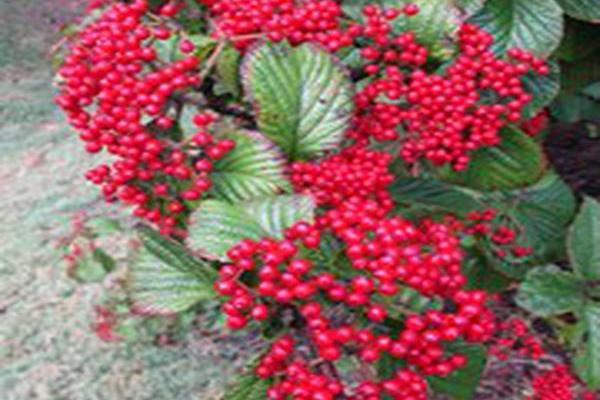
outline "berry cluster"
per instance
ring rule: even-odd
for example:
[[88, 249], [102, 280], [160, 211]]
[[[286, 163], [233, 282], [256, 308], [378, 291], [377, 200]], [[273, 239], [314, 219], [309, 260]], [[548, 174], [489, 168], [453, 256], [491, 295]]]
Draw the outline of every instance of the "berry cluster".
[[[164, 233], [170, 234], [183, 225], [189, 203], [200, 199], [211, 186], [208, 174], [214, 160], [220, 159], [233, 149], [235, 143], [229, 141], [215, 142], [208, 130], [214, 119], [210, 114], [200, 114], [194, 118], [200, 132], [188, 143], [178, 143], [171, 140], [168, 134], [176, 122], [173, 117], [177, 104], [174, 98], [177, 93], [196, 87], [200, 84], [199, 59], [191, 55], [171, 64], [159, 59], [153, 45], [155, 41], [167, 40], [172, 33], [165, 25], [151, 26], [142, 21], [149, 8], [146, 0], [136, 0], [130, 3], [117, 3], [107, 8], [100, 18], [86, 27], [80, 34], [59, 72], [64, 81], [61, 94], [56, 100], [66, 113], [70, 124], [78, 130], [88, 152], [97, 153], [106, 150], [117, 159], [110, 165], [102, 165], [90, 171], [86, 178], [101, 187], [108, 201], [119, 200], [135, 207], [134, 214], [158, 225]], [[188, 54], [195, 50], [189, 46], [186, 50]]]
[[311, 163], [305, 162], [292, 165], [291, 180], [296, 191], [300, 193], [310, 193], [320, 206], [330, 206], [337, 207], [351, 198], [356, 198], [366, 200], [375, 200], [386, 209], [394, 207], [387, 189], [394, 179], [393, 175], [388, 171], [392, 158], [389, 154], [375, 151], [371, 151], [361, 146], [355, 146], [344, 149], [341, 153], [325, 159], [319, 163]]
[[356, 111], [354, 127], [348, 136], [362, 142], [370, 138], [380, 141], [402, 140], [400, 155], [410, 165], [424, 158], [436, 165], [450, 164], [457, 170], [467, 169], [470, 159], [470, 153], [484, 147], [497, 146], [501, 141], [500, 131], [508, 124], [520, 121], [523, 109], [532, 101], [532, 95], [526, 92], [521, 77], [532, 71], [545, 76], [550, 72], [544, 62], [521, 50], [510, 50], [508, 62], [500, 59], [491, 52], [492, 36], [475, 26], [466, 24], [460, 27], [458, 37], [460, 55], [441, 73], [427, 73], [423, 68], [428, 60], [428, 51], [416, 43], [414, 35], [410, 33], [395, 36], [390, 20], [400, 15], [400, 11], [388, 10], [384, 11], [374, 6], [367, 6], [364, 11], [368, 21], [362, 35], [372, 44], [362, 50], [362, 56], [368, 64], [364, 71], [375, 78], [356, 97]]
[[274, 42], [286, 40], [295, 45], [307, 42], [317, 43], [333, 52], [351, 45], [357, 32], [355, 29], [343, 30], [341, 23], [342, 9], [338, 2], [330, 0], [197, 0], [208, 6], [215, 21], [217, 38], [224, 37], [228, 38], [235, 42], [238, 49], [244, 50], [258, 38], [265, 37]]
[[547, 353], [543, 346], [541, 340], [532, 333], [526, 323], [522, 319], [516, 318], [512, 318], [499, 324], [498, 334], [489, 350], [489, 354], [497, 358], [502, 361], [506, 361], [510, 357], [516, 352], [521, 357], [530, 358], [537, 361]]
[[[463, 257], [458, 236], [446, 225], [428, 220], [418, 226], [397, 217], [386, 217], [387, 211], [374, 201], [350, 199], [317, 219], [312, 225], [302, 222], [287, 230], [284, 240], [264, 239], [257, 242], [245, 240], [228, 252], [231, 263], [222, 268], [216, 287], [219, 294], [228, 298], [223, 307], [230, 329], [245, 328], [251, 320], [264, 321], [281, 308], [294, 307], [298, 309], [313, 353], [325, 362], [334, 362], [351, 353], [367, 363], [378, 362], [384, 354], [405, 361], [411, 368], [399, 371], [392, 380], [379, 382], [374, 379], [362, 383], [360, 390], [384, 393], [397, 399], [406, 399], [409, 392], [415, 389], [414, 398], [426, 398], [427, 387], [421, 377], [429, 375], [445, 376], [465, 366], [467, 360], [462, 355], [446, 355], [445, 343], [460, 340], [471, 342], [485, 342], [493, 335], [495, 328], [494, 315], [485, 307], [488, 298], [484, 292], [463, 290], [466, 280], [460, 271]], [[331, 315], [335, 304], [343, 304], [349, 311], [363, 313], [372, 324], [383, 325], [398, 312], [398, 296], [410, 288], [429, 298], [439, 298], [452, 305], [450, 310], [430, 310], [421, 315], [408, 311], [404, 318], [404, 328], [396, 334], [382, 333], [370, 327], [337, 320]], [[297, 378], [288, 376], [290, 366], [299, 367], [290, 361], [302, 355], [292, 338], [286, 337], [275, 344], [257, 369], [257, 374], [263, 378], [282, 375], [284, 382], [292, 382], [308, 390]], [[341, 245], [340, 265], [346, 264], [351, 273], [329, 269], [317, 261], [321, 243], [326, 236], [335, 238]], [[280, 387], [275, 387], [273, 398], [279, 399], [291, 394], [294, 399], [312, 398], [293, 394]], [[330, 399], [339, 391], [340, 382], [332, 381], [317, 389], [331, 388]], [[250, 273], [259, 280], [251, 284], [246, 278]], [[409, 390], [403, 385], [407, 382], [413, 382]], [[355, 390], [341, 386], [344, 393]], [[302, 376], [312, 376], [301, 368]]]
[[550, 120], [550, 116], [548, 110], [544, 109], [532, 118], [529, 120], [523, 122], [520, 127], [527, 134], [532, 137], [536, 137], [546, 130], [549, 124]]

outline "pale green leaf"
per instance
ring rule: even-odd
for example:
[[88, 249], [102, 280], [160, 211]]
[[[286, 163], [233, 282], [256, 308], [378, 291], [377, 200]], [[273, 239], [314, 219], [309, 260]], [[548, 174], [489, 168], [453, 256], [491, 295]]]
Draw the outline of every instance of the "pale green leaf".
[[576, 276], [569, 272], [564, 271], [555, 266], [538, 267], [532, 270], [528, 273], [526, 279], [520, 286], [517, 301], [519, 306], [526, 309], [536, 315], [543, 317], [547, 317], [566, 313], [579, 311], [583, 305], [585, 300], [582, 284]]
[[346, 72], [329, 54], [315, 46], [307, 44], [294, 48], [284, 44], [264, 44], [249, 52], [244, 60], [242, 68], [243, 83], [247, 94], [253, 102], [256, 112], [259, 130], [280, 146], [291, 159], [309, 159], [339, 146], [345, 132], [349, 128], [353, 105], [353, 90], [351, 82]]
[[600, 22], [600, 0], [557, 0], [562, 7], [565, 13], [571, 17], [582, 20], [592, 22]]
[[270, 195], [291, 190], [290, 184], [284, 176], [285, 160], [278, 148], [261, 135], [255, 132], [244, 131], [225, 135], [226, 138], [235, 140], [237, 146], [222, 159], [215, 163], [211, 178], [213, 185], [212, 191], [216, 198], [227, 200], [232, 202], [248, 200], [258, 197]]
[[259, 199], [245, 203], [231, 204], [223, 201], [213, 200], [207, 200], [200, 205], [199, 209], [195, 211], [190, 222], [188, 243], [190, 247], [208, 257], [227, 261], [227, 252], [234, 246], [245, 239], [259, 240], [265, 237], [271, 237], [282, 238], [284, 230], [299, 221], [312, 221], [315, 207], [311, 199], [305, 196], [293, 195], [286, 195]]
[[183, 246], [166, 238], [162, 237], [157, 233], [149, 230], [143, 230], [140, 235], [144, 246], [130, 267], [128, 283], [128, 289], [132, 299], [134, 308], [139, 312], [154, 315], [171, 314], [185, 311], [200, 302], [213, 299], [215, 295], [212, 286], [217, 274], [209, 266], [188, 254]]

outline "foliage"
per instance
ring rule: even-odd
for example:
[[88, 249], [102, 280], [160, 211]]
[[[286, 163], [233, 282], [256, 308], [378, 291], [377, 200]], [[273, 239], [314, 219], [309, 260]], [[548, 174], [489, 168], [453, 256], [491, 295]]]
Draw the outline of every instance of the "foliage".
[[[89, 153], [110, 152], [116, 159], [87, 173], [88, 180], [100, 186], [108, 202], [121, 201], [148, 224], [138, 230], [143, 247], [129, 267], [127, 287], [131, 311], [148, 317], [192, 315], [218, 302], [231, 330], [259, 329], [270, 348], [223, 399], [290, 399], [339, 399], [354, 393], [361, 398], [426, 399], [433, 391], [457, 399], [473, 399], [487, 361], [486, 350], [502, 332], [493, 312], [494, 294], [518, 284], [517, 304], [539, 317], [552, 318], [569, 314], [576, 326], [566, 329], [575, 354], [574, 369], [593, 390], [600, 386], [599, 282], [600, 278], [600, 205], [586, 198], [576, 218], [577, 199], [546, 159], [540, 137], [550, 104], [556, 116], [569, 95], [598, 101], [596, 86], [571, 81], [578, 52], [576, 36], [593, 28], [572, 19], [596, 22], [595, 0], [364, 1], [290, 0], [272, 8], [267, 1], [211, 1], [154, 3], [138, 0], [104, 4], [76, 37], [60, 71], [61, 89], [57, 102], [81, 136]], [[106, 254], [97, 249], [72, 275], [83, 281], [102, 279], [112, 268]], [[116, 339], [114, 313], [101, 311], [99, 326], [106, 340]], [[558, 267], [567, 255], [572, 269]], [[338, 373], [341, 364], [353, 379]], [[561, 77], [567, 88], [559, 95]]]

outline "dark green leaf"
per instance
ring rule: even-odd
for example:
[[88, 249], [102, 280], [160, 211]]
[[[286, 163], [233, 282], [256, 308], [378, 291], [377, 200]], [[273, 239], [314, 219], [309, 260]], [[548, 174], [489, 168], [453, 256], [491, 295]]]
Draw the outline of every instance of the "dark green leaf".
[[243, 81], [246, 93], [254, 103], [259, 130], [273, 140], [293, 159], [303, 159], [315, 157], [327, 150], [337, 147], [350, 123], [353, 106], [353, 88], [347, 72], [335, 62], [331, 55], [313, 45], [304, 45], [294, 48], [284, 44], [264, 44], [251, 51], [245, 58], [242, 68]]
[[227, 134], [226, 138], [235, 140], [237, 146], [222, 159], [216, 162], [211, 177], [213, 184], [213, 193], [216, 198], [232, 202], [248, 200], [259, 197], [290, 191], [290, 185], [284, 175], [285, 160], [279, 149], [268, 140], [258, 133], [246, 131]]
[[600, 304], [590, 303], [584, 308], [581, 323], [586, 331], [584, 338], [575, 360], [575, 368], [579, 376], [592, 390], [600, 390]]
[[216, 278], [216, 272], [207, 265], [188, 254], [185, 248], [179, 244], [149, 229], [142, 229], [140, 234], [144, 246], [131, 266], [128, 286], [134, 306], [141, 313], [158, 315], [178, 313], [186, 310], [200, 302], [212, 299], [216, 296], [212, 288], [213, 283]]
[[521, 284], [517, 300], [518, 305], [539, 316], [546, 317], [572, 312], [579, 311], [583, 305], [585, 298], [583, 294], [583, 288], [579, 279], [571, 273], [563, 271], [560, 268], [553, 266], [541, 267], [535, 268], [528, 273], [525, 281]]
[[468, 169], [459, 173], [447, 168], [440, 170], [441, 176], [447, 181], [483, 191], [498, 190], [507, 190], [525, 187], [538, 181], [543, 175], [546, 169], [546, 161], [541, 146], [533, 139], [514, 127], [507, 127], [501, 133], [502, 141], [499, 146], [481, 149], [474, 153]]
[[549, 56], [559, 46], [563, 32], [563, 19], [562, 10], [555, 0], [488, 0], [483, 9], [474, 16], [471, 21], [481, 26], [495, 36], [496, 42], [493, 49], [499, 54], [504, 54], [509, 48], [522, 48], [532, 51], [540, 56]]
[[487, 361], [487, 352], [484, 346], [476, 345], [469, 345], [461, 343], [447, 345], [448, 350], [453, 354], [460, 354], [468, 357], [468, 363], [466, 367], [456, 372], [445, 378], [441, 378], [433, 377], [428, 379], [429, 383], [436, 393], [445, 394], [449, 395], [455, 400], [472, 400], [479, 385], [481, 377]]
[[390, 189], [392, 196], [396, 202], [413, 206], [420, 206], [424, 205], [445, 210], [449, 212], [465, 214], [484, 207], [477, 197], [477, 193], [444, 182], [432, 179], [406, 178], [400, 178], [395, 181]]
[[542, 109], [546, 107], [555, 99], [559, 92], [560, 88], [560, 68], [558, 63], [554, 61], [548, 61], [551, 73], [546, 76], [530, 73], [523, 78], [524, 89], [533, 96], [532, 102], [523, 110], [523, 119], [530, 119], [536, 116]]
[[597, 50], [600, 49], [600, 41], [595, 40], [600, 32], [600, 27], [596, 24], [590, 24], [585, 22], [567, 18], [566, 21], [564, 38], [558, 50], [556, 51], [555, 56], [562, 61], [572, 62], [587, 58]]
[[566, 232], [576, 213], [576, 200], [572, 191], [556, 174], [552, 173], [547, 175], [535, 185], [525, 189], [491, 194], [489, 204], [512, 218], [520, 230], [524, 232], [524, 240], [520, 245], [531, 247], [536, 251], [530, 263], [543, 264], [556, 261], [565, 255], [565, 244]]
[[600, 280], [600, 203], [590, 197], [586, 197], [580, 211], [576, 218], [574, 223], [570, 229], [568, 237], [568, 246], [569, 258], [575, 270], [581, 277], [592, 280]]
[[490, 259], [486, 254], [482, 254], [479, 250], [472, 249], [468, 252], [470, 256], [463, 265], [462, 272], [468, 280], [467, 288], [471, 290], [484, 290], [490, 293], [499, 293], [506, 289], [513, 281], [508, 277], [496, 270], [495, 260]]

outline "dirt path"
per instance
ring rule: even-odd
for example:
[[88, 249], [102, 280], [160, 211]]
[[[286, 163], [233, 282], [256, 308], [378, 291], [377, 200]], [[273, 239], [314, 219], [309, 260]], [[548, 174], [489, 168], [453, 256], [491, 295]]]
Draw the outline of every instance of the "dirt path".
[[97, 199], [97, 191], [83, 182], [83, 172], [95, 161], [84, 154], [76, 139], [53, 104], [52, 73], [44, 52], [55, 40], [56, 28], [78, 9], [73, 1], [0, 0], [0, 211], [0, 382], [0, 398], [7, 400], [49, 399], [60, 400], [130, 399], [135, 400], [212, 399], [233, 368], [223, 354], [215, 354], [211, 341], [195, 336], [180, 346], [171, 348], [131, 347], [101, 343], [91, 331], [92, 306], [100, 300], [102, 292], [100, 285], [77, 286], [65, 277], [59, 254], [55, 247], [57, 239], [66, 233], [72, 215], [83, 208], [90, 214], [101, 215], [109, 210]]

